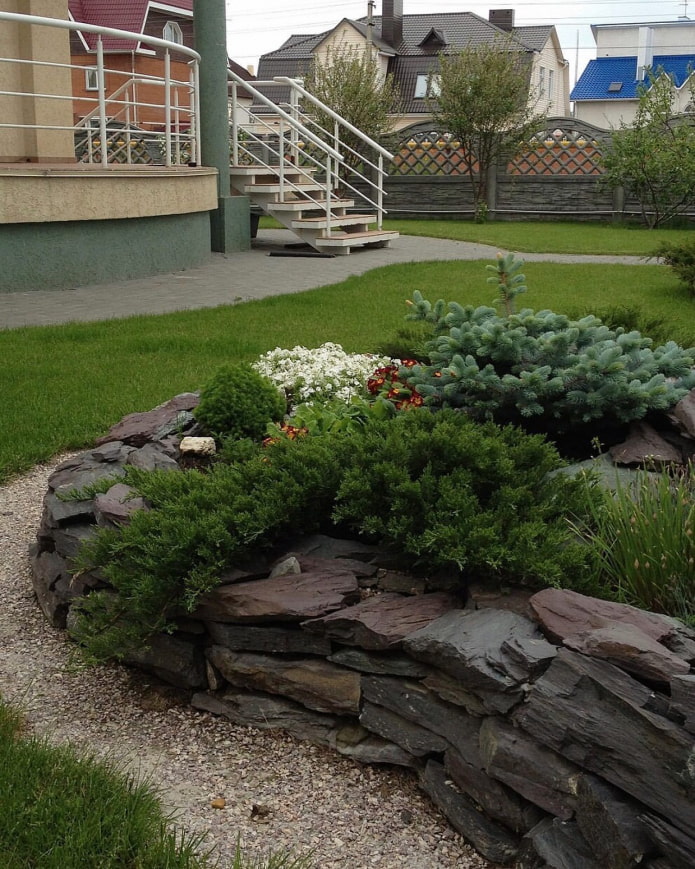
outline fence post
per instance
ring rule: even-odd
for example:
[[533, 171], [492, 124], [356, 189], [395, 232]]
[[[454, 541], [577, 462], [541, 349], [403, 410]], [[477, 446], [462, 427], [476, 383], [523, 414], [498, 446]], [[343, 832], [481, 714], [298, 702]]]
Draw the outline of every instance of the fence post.
[[621, 185], [620, 185], [613, 188], [612, 204], [612, 222], [620, 222], [624, 219], [625, 205], [625, 188]]
[[495, 212], [497, 205], [497, 193], [498, 167], [497, 160], [493, 164], [488, 167], [487, 174], [487, 187], [486, 204], [488, 212], [488, 219], [495, 220]]

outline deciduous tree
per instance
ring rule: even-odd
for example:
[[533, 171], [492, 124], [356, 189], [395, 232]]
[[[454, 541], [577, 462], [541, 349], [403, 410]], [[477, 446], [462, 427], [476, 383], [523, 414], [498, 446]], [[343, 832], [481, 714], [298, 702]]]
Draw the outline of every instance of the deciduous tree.
[[430, 76], [430, 91], [433, 96], [432, 109], [435, 120], [460, 142], [465, 170], [471, 181], [476, 217], [485, 215], [488, 171], [511, 148], [517, 151], [541, 123], [544, 116], [536, 110], [536, 100], [530, 90], [530, 57], [510, 36], [491, 43], [469, 46], [457, 54], [440, 56], [440, 73]]
[[[652, 229], [659, 226], [695, 205], [695, 122], [691, 115], [676, 116], [674, 111], [675, 89], [671, 78], [660, 70], [649, 72], [646, 82], [639, 90], [639, 103], [633, 125], [623, 123], [614, 133], [604, 160], [607, 183], [614, 187], [620, 186], [638, 199], [645, 224]], [[695, 98], [695, 77], [691, 76], [689, 83], [691, 93]]]

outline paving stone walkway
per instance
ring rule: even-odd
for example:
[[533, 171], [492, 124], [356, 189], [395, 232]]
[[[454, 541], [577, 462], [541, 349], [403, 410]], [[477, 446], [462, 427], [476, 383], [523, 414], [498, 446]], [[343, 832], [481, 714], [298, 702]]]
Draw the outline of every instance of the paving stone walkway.
[[[276, 295], [299, 292], [334, 283], [379, 267], [397, 263], [442, 260], [494, 260], [499, 248], [480, 244], [402, 235], [387, 248], [367, 250], [359, 249], [349, 255], [330, 258], [287, 256], [287, 245], [296, 242], [296, 237], [286, 230], [261, 230], [250, 251], [229, 255], [213, 254], [209, 263], [201, 267], [169, 274], [63, 290], [36, 290], [31, 292], [0, 294], [0, 329], [81, 321], [91, 321], [226, 305]], [[641, 258], [545, 254], [521, 254], [526, 261], [585, 262], [639, 264], [645, 262]]]

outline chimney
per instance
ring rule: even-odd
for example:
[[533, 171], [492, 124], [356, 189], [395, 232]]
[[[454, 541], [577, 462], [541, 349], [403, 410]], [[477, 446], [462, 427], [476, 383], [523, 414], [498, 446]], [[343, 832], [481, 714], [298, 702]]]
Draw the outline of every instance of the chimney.
[[402, 42], [403, 36], [403, 0], [383, 0], [382, 9], [381, 36], [384, 41], [390, 46], [395, 48]]
[[499, 9], [497, 10], [489, 10], [489, 23], [510, 34], [514, 27], [514, 21], [515, 13], [514, 9]]
[[637, 58], [636, 81], [643, 81], [646, 76], [646, 69], [652, 66], [653, 60], [653, 28], [646, 26], [640, 26], [638, 32], [638, 47]]

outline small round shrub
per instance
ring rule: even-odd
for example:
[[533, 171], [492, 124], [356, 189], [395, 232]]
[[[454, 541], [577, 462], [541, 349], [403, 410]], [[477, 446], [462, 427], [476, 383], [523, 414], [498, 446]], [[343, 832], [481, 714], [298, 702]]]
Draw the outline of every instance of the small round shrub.
[[286, 410], [286, 400], [273, 383], [249, 364], [242, 363], [222, 367], [201, 391], [201, 399], [194, 416], [204, 429], [219, 439], [248, 437], [254, 439], [262, 438], [269, 422], [281, 420]]

